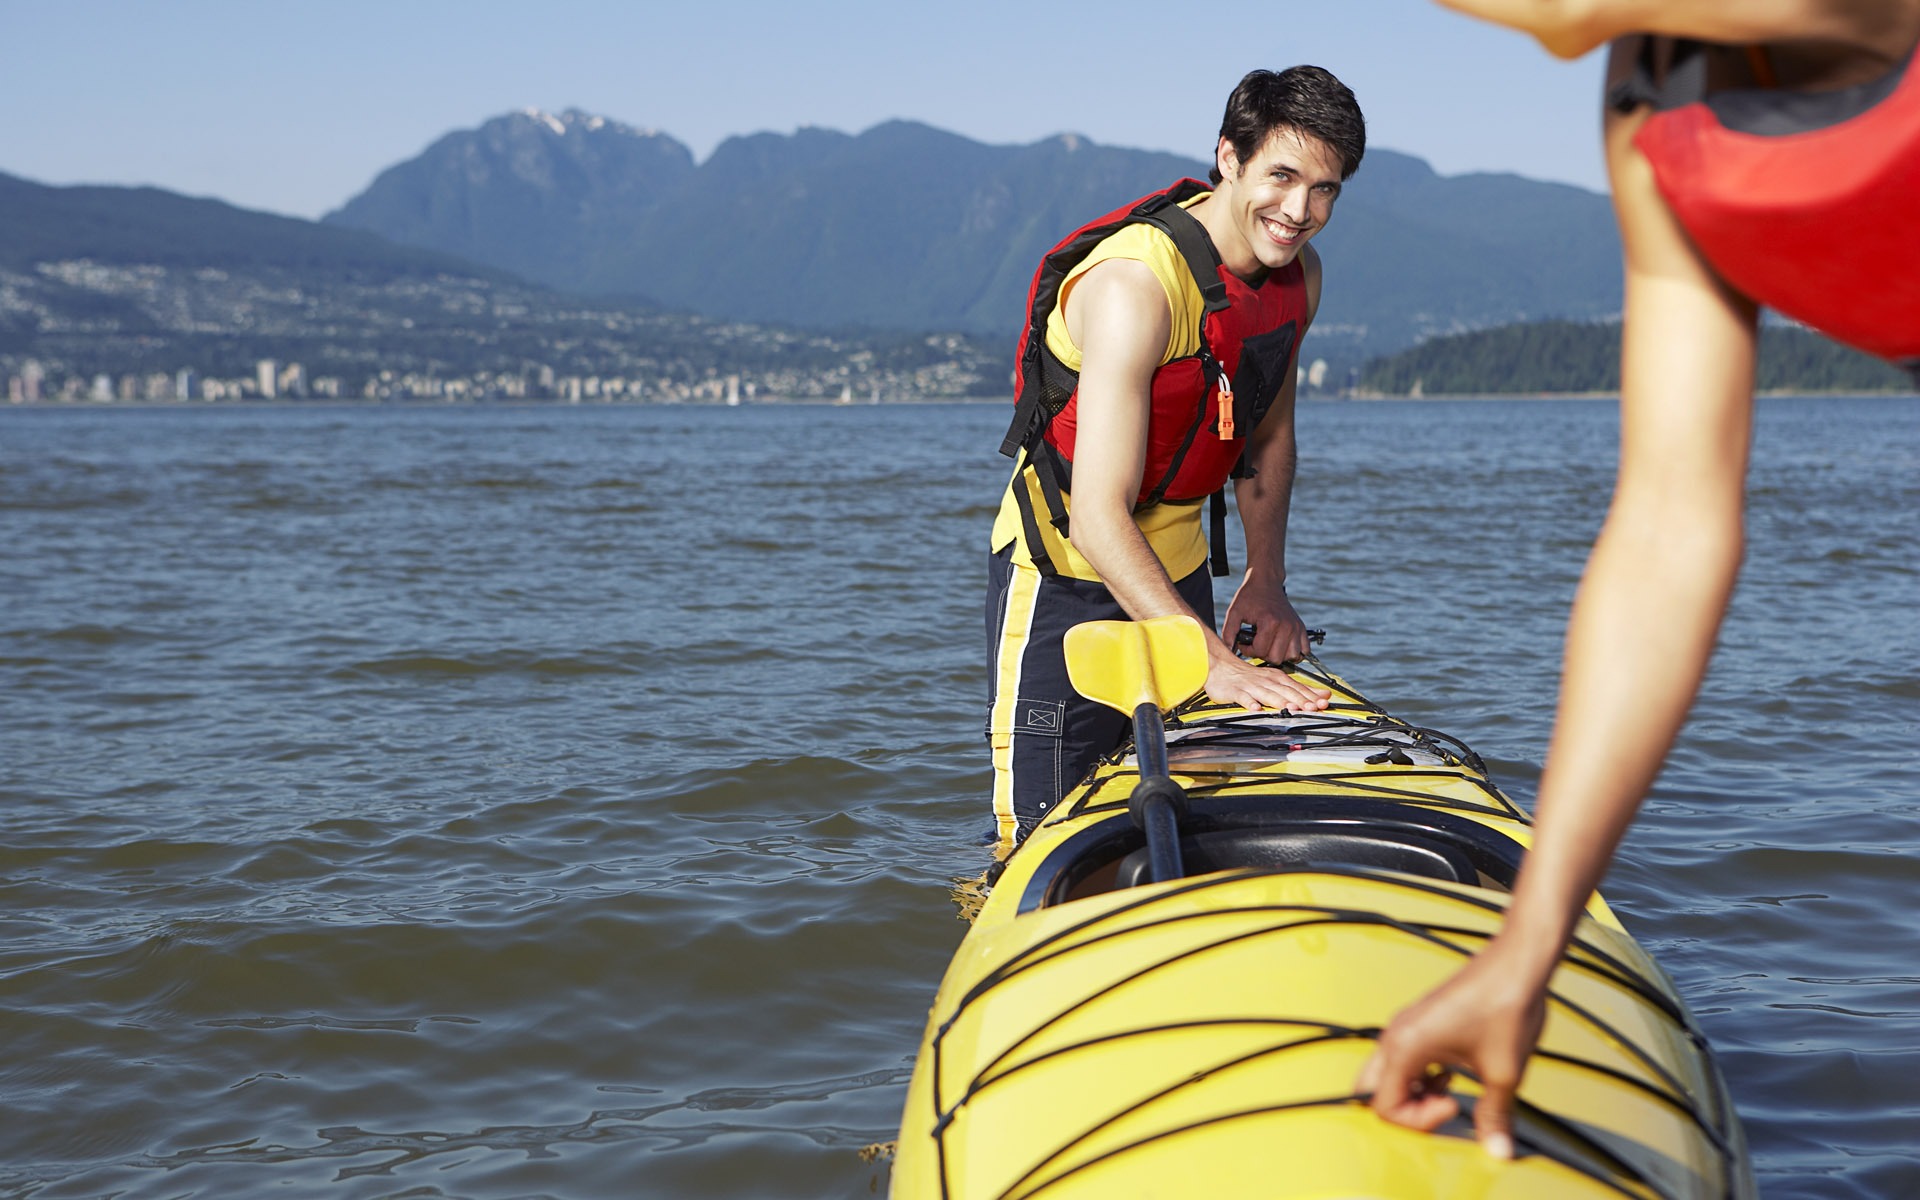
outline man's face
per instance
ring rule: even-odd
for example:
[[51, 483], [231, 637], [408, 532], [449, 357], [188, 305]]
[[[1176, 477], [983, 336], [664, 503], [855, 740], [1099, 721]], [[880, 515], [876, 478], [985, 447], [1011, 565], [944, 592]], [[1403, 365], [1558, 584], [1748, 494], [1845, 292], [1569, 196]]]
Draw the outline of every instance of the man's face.
[[1267, 270], [1290, 264], [1303, 246], [1326, 225], [1341, 187], [1341, 161], [1335, 150], [1321, 139], [1286, 127], [1274, 131], [1254, 156], [1242, 163], [1227, 140], [1222, 138], [1217, 151], [1224, 181], [1231, 185], [1230, 202], [1237, 227], [1253, 256]]

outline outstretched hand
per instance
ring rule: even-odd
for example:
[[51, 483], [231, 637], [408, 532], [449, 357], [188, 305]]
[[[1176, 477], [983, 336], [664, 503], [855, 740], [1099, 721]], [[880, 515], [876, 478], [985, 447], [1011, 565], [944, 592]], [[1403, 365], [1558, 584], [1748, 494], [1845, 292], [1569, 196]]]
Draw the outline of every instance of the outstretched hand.
[[1325, 709], [1331, 701], [1331, 692], [1298, 682], [1281, 670], [1251, 665], [1217, 645], [1211, 654], [1205, 692], [1210, 698], [1219, 702], [1239, 705], [1252, 711], [1285, 709], [1295, 712], [1313, 712]]
[[1483, 1088], [1474, 1112], [1475, 1135], [1489, 1154], [1505, 1160], [1513, 1156], [1512, 1112], [1515, 1093], [1540, 1034], [1545, 1015], [1545, 986], [1534, 986], [1524, 972], [1506, 960], [1496, 940], [1444, 984], [1396, 1016], [1381, 1035], [1377, 1049], [1360, 1071], [1357, 1091], [1371, 1094], [1370, 1107], [1383, 1119], [1428, 1132], [1456, 1116], [1461, 1108], [1448, 1089], [1456, 1069], [1473, 1073]]

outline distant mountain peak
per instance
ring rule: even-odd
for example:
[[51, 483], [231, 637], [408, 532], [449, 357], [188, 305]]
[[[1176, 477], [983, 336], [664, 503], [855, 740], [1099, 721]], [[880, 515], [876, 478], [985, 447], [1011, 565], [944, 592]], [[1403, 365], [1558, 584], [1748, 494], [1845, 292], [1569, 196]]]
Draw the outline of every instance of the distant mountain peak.
[[658, 128], [632, 126], [601, 115], [590, 113], [575, 107], [570, 107], [557, 114], [530, 105], [496, 120], [523, 121], [543, 127], [555, 136], [564, 137], [573, 132], [597, 133], [605, 130], [614, 133], [643, 138], [657, 138], [665, 136]]
[[602, 249], [594, 240], [609, 221], [617, 224], [651, 207], [695, 171], [691, 151], [672, 137], [570, 107], [558, 113], [530, 106], [445, 135], [419, 156], [386, 169], [362, 192], [323, 220], [376, 233], [400, 243], [438, 250], [543, 281], [576, 277]]

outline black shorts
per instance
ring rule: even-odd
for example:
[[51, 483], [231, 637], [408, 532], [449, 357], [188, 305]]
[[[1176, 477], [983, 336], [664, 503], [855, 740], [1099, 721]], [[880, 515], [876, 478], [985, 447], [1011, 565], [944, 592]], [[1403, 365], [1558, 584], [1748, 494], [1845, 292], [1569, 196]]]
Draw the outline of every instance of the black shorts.
[[[999, 838], [1017, 843], [1100, 759], [1120, 746], [1128, 737], [1130, 716], [1077, 695], [1067, 678], [1062, 637], [1070, 627], [1088, 621], [1129, 619], [1104, 584], [1061, 576], [1045, 577], [1029, 565], [1012, 562], [1012, 547], [990, 556], [985, 614], [989, 647], [989, 712], [987, 730], [995, 770], [993, 808]], [[1210, 628], [1215, 624], [1211, 576], [1205, 565], [1176, 583], [1178, 592]]]

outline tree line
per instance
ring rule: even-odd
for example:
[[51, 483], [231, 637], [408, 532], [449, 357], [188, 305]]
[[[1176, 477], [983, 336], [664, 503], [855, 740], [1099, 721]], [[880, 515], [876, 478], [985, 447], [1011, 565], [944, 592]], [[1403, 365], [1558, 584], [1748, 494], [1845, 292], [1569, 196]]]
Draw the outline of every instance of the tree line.
[[[1544, 320], [1431, 339], [1407, 350], [1370, 361], [1363, 369], [1358, 386], [1363, 393], [1384, 395], [1439, 394], [1491, 395], [1614, 392], [1619, 388], [1620, 324]], [[1767, 324], [1761, 329], [1756, 385], [1759, 391], [1810, 393], [1905, 392], [1913, 389], [1908, 376], [1891, 365], [1800, 327]]]

